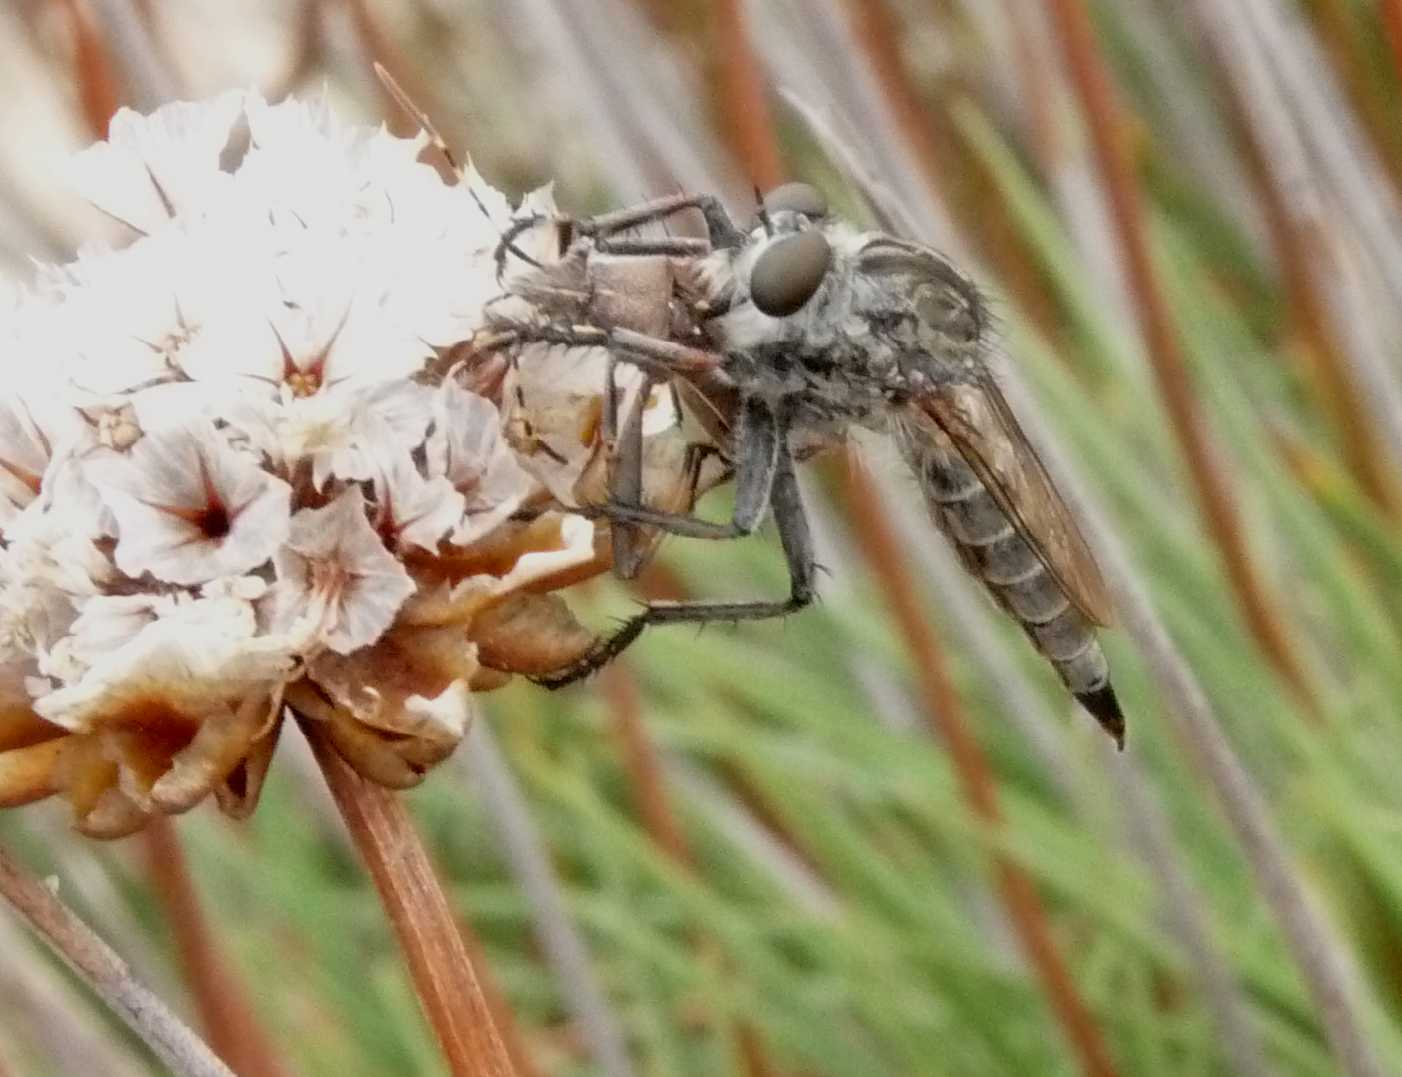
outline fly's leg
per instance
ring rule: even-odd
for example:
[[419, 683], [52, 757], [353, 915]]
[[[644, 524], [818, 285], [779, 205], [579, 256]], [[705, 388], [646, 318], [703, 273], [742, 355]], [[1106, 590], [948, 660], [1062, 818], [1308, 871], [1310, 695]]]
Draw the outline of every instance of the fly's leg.
[[614, 233], [662, 220], [686, 209], [695, 209], [700, 211], [706, 224], [711, 249], [731, 248], [741, 246], [745, 236], [734, 224], [718, 198], [713, 195], [698, 195], [676, 194], [647, 201], [634, 206], [574, 222], [575, 232], [593, 238], [602, 239]]
[[[618, 394], [614, 378], [617, 361], [611, 355], [607, 368], [605, 401], [602, 420], [605, 457], [608, 463], [609, 489], [612, 503], [640, 507], [643, 502], [643, 417], [651, 391], [657, 383], [651, 374], [646, 374], [633, 408], [625, 418], [622, 428], [618, 427]], [[615, 517], [611, 519], [613, 568], [616, 575], [624, 579], [634, 579], [645, 565], [649, 550], [641, 526]], [[702, 443], [688, 445], [683, 465], [687, 494], [686, 505], [694, 504], [705, 461], [709, 456], [720, 454], [715, 446]]]
[[578, 662], [536, 681], [549, 688], [561, 687], [594, 673], [620, 654], [650, 625], [751, 621], [785, 616], [813, 602], [816, 565], [811, 534], [799, 491], [793, 458], [786, 445], [786, 431], [764, 403], [747, 399], [737, 430], [737, 490], [735, 514], [730, 524], [712, 524], [692, 518], [657, 514], [680, 526], [668, 530], [710, 538], [724, 538], [753, 532], [768, 505], [773, 511], [790, 576], [790, 595], [786, 600], [764, 601], [653, 603], [624, 623], [623, 627]]
[[675, 377], [693, 377], [717, 374], [724, 364], [725, 356], [719, 353], [626, 329], [607, 329], [589, 325], [570, 325], [505, 323], [494, 333], [477, 341], [478, 350], [485, 353], [528, 343], [540, 343], [571, 347], [600, 347], [608, 349], [618, 360], [640, 368], [662, 381]]
[[677, 258], [699, 258], [711, 253], [713, 248], [709, 241], [692, 237], [662, 237], [654, 238], [600, 239], [596, 244], [597, 249], [603, 253], [627, 256], [650, 256], [659, 255]]
[[[641, 504], [643, 496], [643, 415], [655, 382], [652, 374], [646, 372], [639, 392], [621, 430], [618, 426], [618, 390], [615, 377], [617, 361], [610, 355], [606, 369], [606, 390], [603, 419], [605, 456], [611, 498], [633, 504]], [[610, 527], [614, 572], [623, 579], [633, 579], [640, 572], [646, 557], [646, 538], [638, 526], [617, 520]]]
[[611, 520], [654, 527], [671, 534], [710, 540], [730, 540], [750, 535], [756, 530], [770, 501], [779, 456], [785, 452], [779, 421], [769, 406], [757, 397], [747, 397], [741, 401], [738, 421], [733, 435], [736, 465], [736, 498], [731, 520], [724, 523], [708, 521], [695, 516], [647, 509], [635, 501], [624, 501], [615, 490], [615, 499], [596, 511]]
[[[746, 237], [734, 224], [716, 196], [677, 194], [647, 201], [631, 207], [588, 218], [555, 218], [559, 228], [559, 250], [563, 254], [577, 234], [593, 239], [600, 250], [621, 254], [661, 254], [682, 257], [696, 257], [717, 249], [739, 247]], [[662, 220], [686, 209], [695, 209], [701, 212], [707, 228], [708, 240], [682, 239], [645, 240], [610, 240], [611, 235]], [[540, 265], [517, 246], [516, 239], [546, 219], [537, 214], [517, 219], [505, 229], [494, 253], [498, 282], [504, 274], [507, 254], [512, 254], [536, 268]]]

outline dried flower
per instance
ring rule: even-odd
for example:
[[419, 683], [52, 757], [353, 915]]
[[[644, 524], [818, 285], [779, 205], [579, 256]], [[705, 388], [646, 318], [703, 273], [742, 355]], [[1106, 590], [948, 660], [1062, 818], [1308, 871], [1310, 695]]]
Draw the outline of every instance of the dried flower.
[[[417, 160], [424, 141], [339, 124], [324, 105], [230, 93], [204, 104], [176, 103], [144, 117], [123, 110], [106, 141], [78, 155], [73, 177], [85, 196], [136, 233], [121, 250], [85, 250], [73, 264], [46, 270], [31, 291], [0, 310], [7, 387], [0, 396], [0, 806], [64, 795], [83, 833], [108, 837], [133, 832], [155, 812], [182, 812], [212, 793], [231, 815], [252, 811], [287, 707], [326, 724], [331, 742], [361, 774], [392, 787], [410, 786], [457, 745], [473, 714], [472, 692], [574, 662], [597, 642], [549, 590], [603, 570], [608, 541], [566, 508], [597, 482], [602, 356], [544, 348], [491, 377], [460, 361], [503, 289], [495, 256], [503, 229], [520, 213], [541, 219], [514, 241], [545, 261], [555, 255], [549, 191], [535, 192], [516, 212], [474, 172], [450, 186]], [[649, 467], [682, 471], [675, 410], [662, 391], [648, 401]], [[505, 373], [513, 408], [505, 425], [498, 409]]]

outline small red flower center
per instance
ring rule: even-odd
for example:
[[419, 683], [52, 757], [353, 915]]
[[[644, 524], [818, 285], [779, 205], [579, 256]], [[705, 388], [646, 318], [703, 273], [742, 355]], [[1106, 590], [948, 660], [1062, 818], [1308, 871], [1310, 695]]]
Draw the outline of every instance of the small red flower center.
[[225, 506], [219, 503], [212, 503], [199, 514], [195, 522], [201, 531], [212, 539], [222, 538], [228, 534], [231, 528], [231, 519]]

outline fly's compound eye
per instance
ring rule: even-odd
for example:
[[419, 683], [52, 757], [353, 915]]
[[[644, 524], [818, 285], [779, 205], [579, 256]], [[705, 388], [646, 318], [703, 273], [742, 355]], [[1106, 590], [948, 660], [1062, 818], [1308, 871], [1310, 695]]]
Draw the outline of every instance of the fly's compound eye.
[[763, 207], [766, 213], [771, 214], [786, 211], [799, 213], [813, 220], [822, 219], [828, 215], [828, 204], [823, 194], [812, 185], [801, 182], [790, 182], [776, 187], [763, 197]]
[[755, 307], [768, 316], [785, 317], [798, 311], [817, 291], [831, 264], [832, 248], [821, 231], [806, 231], [774, 241], [755, 262], [750, 279], [750, 295]]

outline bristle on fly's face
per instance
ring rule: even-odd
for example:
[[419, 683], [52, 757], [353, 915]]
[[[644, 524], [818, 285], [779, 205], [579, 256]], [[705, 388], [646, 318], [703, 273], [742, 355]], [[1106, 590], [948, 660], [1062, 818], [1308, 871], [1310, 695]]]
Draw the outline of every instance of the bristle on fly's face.
[[1123, 751], [1125, 736], [1125, 719], [1113, 687], [1108, 683], [1095, 690], [1076, 694], [1076, 698], [1080, 703], [1100, 724], [1105, 731], [1114, 739], [1118, 749]]

